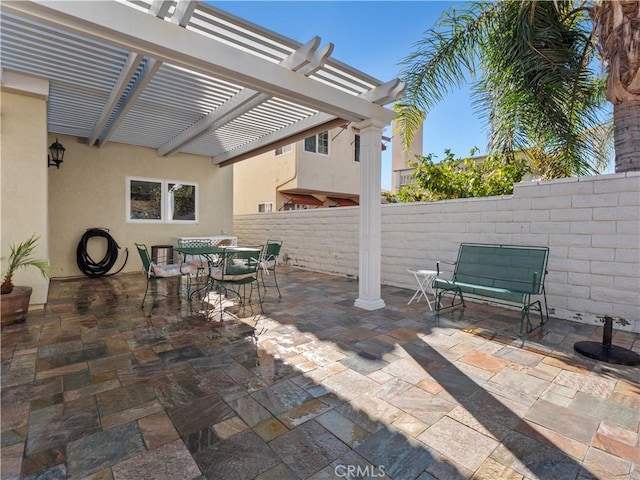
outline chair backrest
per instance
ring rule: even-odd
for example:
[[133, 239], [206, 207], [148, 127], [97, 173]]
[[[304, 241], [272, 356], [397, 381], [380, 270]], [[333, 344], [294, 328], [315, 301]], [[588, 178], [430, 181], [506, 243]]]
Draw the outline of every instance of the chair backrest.
[[266, 261], [277, 260], [278, 256], [279, 256], [283, 241], [272, 240], [268, 240], [264, 248], [261, 259]]
[[206, 238], [201, 238], [197, 239], [178, 239], [178, 247], [193, 248], [213, 246], [213, 240]]
[[140, 256], [145, 272], [149, 273], [151, 270], [151, 263], [152, 263], [150, 255], [146, 245], [142, 244], [134, 243]]
[[260, 256], [261, 252], [260, 248], [248, 247], [226, 247], [222, 255], [224, 259], [222, 267], [224, 276], [232, 276], [245, 275], [257, 273], [260, 262]]

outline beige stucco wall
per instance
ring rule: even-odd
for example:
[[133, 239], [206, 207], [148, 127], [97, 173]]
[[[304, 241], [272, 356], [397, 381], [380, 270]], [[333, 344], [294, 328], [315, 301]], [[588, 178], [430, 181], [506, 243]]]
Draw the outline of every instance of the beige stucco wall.
[[[6, 269], [6, 259], [11, 251], [9, 246], [26, 240], [34, 234], [41, 237], [33, 257], [48, 259], [47, 208], [47, 178], [46, 155], [47, 150], [46, 119], [46, 98], [40, 95], [26, 95], [14, 93], [3, 88], [0, 98], [1, 110], [0, 156], [1, 198], [1, 240], [2, 274]], [[31, 301], [32, 307], [37, 308], [46, 302], [48, 290], [48, 283], [35, 268], [20, 269], [14, 276], [14, 284], [31, 286], [33, 290]]]
[[360, 195], [360, 164], [353, 161], [354, 153], [354, 133], [352, 129], [337, 128], [329, 131], [329, 155], [321, 155], [304, 152], [303, 142], [298, 142], [298, 188], [322, 191], [348, 195]]
[[[77, 245], [87, 229], [97, 227], [107, 228], [122, 250], [129, 248], [129, 260], [123, 272], [141, 270], [141, 264], [134, 243], [145, 243], [149, 246], [156, 244], [171, 244], [173, 236], [204, 236], [232, 233], [232, 168], [215, 166], [208, 157], [180, 154], [167, 158], [157, 157], [155, 149], [139, 147], [109, 142], [100, 148], [89, 148], [83, 139], [65, 136], [57, 136], [66, 148], [65, 159], [59, 170], [49, 168], [49, 203], [51, 270], [52, 277], [65, 277], [83, 275], [77, 266], [76, 255]], [[195, 182], [199, 186], [199, 224], [143, 224], [126, 222], [126, 180], [128, 176]], [[89, 252], [98, 262], [104, 254], [104, 242], [95, 237], [89, 244]], [[51, 134], [48, 141], [54, 141], [56, 136]], [[100, 252], [94, 255], [92, 248], [97, 248]], [[119, 260], [113, 270], [120, 265]]]
[[276, 190], [283, 185], [289, 186], [293, 182], [295, 188], [296, 171], [295, 148], [294, 144], [292, 150], [276, 157], [273, 150], [255, 157], [245, 160], [234, 165], [234, 197], [233, 208], [235, 214], [243, 214], [256, 213], [258, 203], [273, 202], [274, 210], [280, 208], [276, 201]]

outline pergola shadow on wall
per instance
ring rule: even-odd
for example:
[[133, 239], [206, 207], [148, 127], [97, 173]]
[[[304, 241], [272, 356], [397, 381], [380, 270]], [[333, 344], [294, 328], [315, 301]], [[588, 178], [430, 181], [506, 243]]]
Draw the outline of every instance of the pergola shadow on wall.
[[[102, 2], [1, 2], [2, 89], [32, 94], [28, 78], [47, 82], [47, 133], [76, 137], [92, 148], [100, 149], [110, 142], [153, 148], [159, 157], [171, 157], [179, 153], [210, 157], [213, 165], [223, 167], [332, 127], [352, 123], [360, 127], [363, 156], [361, 164], [362, 243], [361, 278], [368, 278], [360, 293], [359, 306], [372, 309], [384, 306], [379, 296], [379, 227], [380, 151], [366, 146], [380, 145], [382, 128], [390, 123], [395, 114], [384, 106], [399, 98], [405, 86], [397, 79], [384, 83], [331, 57], [333, 44], [322, 45], [317, 36], [302, 44], [203, 3], [193, 1], [122, 1]], [[9, 234], [3, 237], [3, 246], [11, 241], [11, 218], [2, 219]], [[40, 223], [33, 228], [47, 244], [47, 228]]]

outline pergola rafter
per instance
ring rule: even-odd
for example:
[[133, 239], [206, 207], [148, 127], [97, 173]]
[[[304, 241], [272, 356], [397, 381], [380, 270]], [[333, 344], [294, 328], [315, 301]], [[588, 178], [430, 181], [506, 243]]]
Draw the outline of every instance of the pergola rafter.
[[[192, 125], [157, 150], [159, 155], [169, 155], [177, 152], [181, 147], [208, 132], [214, 132], [221, 126], [239, 117], [273, 97], [268, 94], [263, 93], [247, 88], [237, 94], [215, 110]], [[318, 69], [330, 54], [333, 49], [333, 45], [329, 44], [319, 51], [320, 37], [316, 36], [282, 61], [280, 65], [293, 71], [306, 70], [308, 76]], [[213, 152], [214, 158], [218, 156], [217, 152]]]

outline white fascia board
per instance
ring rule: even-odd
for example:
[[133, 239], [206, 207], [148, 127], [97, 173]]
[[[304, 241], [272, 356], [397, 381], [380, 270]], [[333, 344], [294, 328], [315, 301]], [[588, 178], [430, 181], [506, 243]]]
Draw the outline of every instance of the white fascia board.
[[114, 1], [20, 1], [16, 2], [2, 2], [2, 9], [18, 15], [23, 15], [46, 24], [58, 25], [77, 33], [175, 65], [194, 70], [306, 106], [349, 121], [358, 121], [374, 117], [388, 124], [396, 117], [394, 112], [364, 99], [341, 91], [311, 79], [271, 62], [155, 17]]
[[49, 92], [49, 81], [42, 79], [33, 77], [7, 70], [5, 70], [0, 67], [0, 85], [4, 88], [13, 91], [25, 93], [31, 95], [48, 98]]

